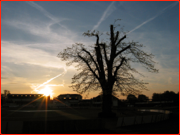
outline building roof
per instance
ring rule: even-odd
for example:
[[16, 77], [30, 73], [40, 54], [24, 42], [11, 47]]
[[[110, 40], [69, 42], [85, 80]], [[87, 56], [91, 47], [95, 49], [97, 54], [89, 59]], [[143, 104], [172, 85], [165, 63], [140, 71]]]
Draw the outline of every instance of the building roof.
[[43, 94], [8, 94], [11, 95], [45, 95]]
[[79, 94], [61, 94], [57, 97], [64, 96], [80, 96], [83, 97]]

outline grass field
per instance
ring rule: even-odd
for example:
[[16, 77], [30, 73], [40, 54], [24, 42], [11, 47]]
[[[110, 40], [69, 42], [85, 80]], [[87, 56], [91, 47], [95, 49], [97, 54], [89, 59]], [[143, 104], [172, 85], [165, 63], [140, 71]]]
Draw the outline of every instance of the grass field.
[[[100, 108], [66, 108], [54, 110], [47, 110], [49, 111], [41, 110], [36, 111], [38, 112], [33, 112], [33, 109], [28, 108], [19, 110], [16, 109], [18, 108], [10, 109], [6, 109], [8, 108], [0, 110], [2, 115], [1, 114], [2, 121], [51, 121], [72, 120], [82, 120], [93, 119], [97, 119], [98, 113], [102, 111], [101, 110]], [[156, 123], [153, 123], [141, 125], [136, 125], [124, 127], [116, 128], [117, 118], [111, 119], [104, 119], [105, 125], [105, 129], [97, 130], [93, 130], [79, 131], [76, 133], [99, 133], [97, 134], [104, 133], [102, 134], [108, 133], [112, 133], [116, 134], [116, 133], [120, 134], [122, 133], [127, 134], [125, 133], [131, 134], [135, 133], [142, 134], [140, 133], [147, 134], [153, 133], [160, 134], [171, 134], [178, 134], [179, 132], [179, 108], [177, 107], [170, 107], [166, 108], [158, 108], [161, 109], [165, 109], [169, 110], [173, 112], [173, 114], [169, 120], [164, 121]], [[117, 110], [113, 110], [117, 115], [118, 117], [129, 116], [145, 115], [152, 114], [151, 112], [141, 112], [137, 111], [137, 108], [122, 108]], [[28, 110], [30, 112], [25, 112]]]
[[[23, 121], [25, 120], [29, 120], [31, 121], [36, 120], [41, 121], [46, 119], [47, 120], [58, 120], [77, 119], [92, 119], [97, 118], [99, 112], [101, 112], [101, 109], [99, 108], [62, 108], [54, 110], [37, 110], [30, 108], [23, 109], [13, 108], [13, 110], [9, 108], [5, 108], [7, 109], [2, 109], [1, 116], [2, 120], [7, 120], [5, 121], [12, 120], [10, 121], [19, 120]], [[113, 110], [117, 115], [117, 117], [129, 116], [144, 115], [153, 114], [150, 112], [140, 112], [136, 110], [138, 109], [132, 108], [123, 108], [121, 109], [117, 109]]]

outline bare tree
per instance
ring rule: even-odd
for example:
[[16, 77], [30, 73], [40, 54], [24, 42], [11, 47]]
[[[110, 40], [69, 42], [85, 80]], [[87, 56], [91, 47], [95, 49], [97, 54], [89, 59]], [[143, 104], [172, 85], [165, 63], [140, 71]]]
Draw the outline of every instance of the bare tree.
[[72, 79], [72, 88], [76, 91], [81, 94], [93, 90], [97, 91], [98, 90], [102, 90], [103, 94], [102, 111], [98, 116], [105, 117], [111, 117], [115, 115], [112, 111], [112, 100], [111, 96], [113, 92], [114, 93], [120, 92], [124, 94], [130, 94], [128, 93], [136, 94], [143, 90], [147, 89], [144, 82], [134, 77], [134, 73], [137, 73], [141, 75], [136, 69], [132, 67], [131, 63], [139, 63], [149, 71], [152, 72], [159, 72], [154, 66], [155, 62], [152, 59], [153, 55], [145, 52], [141, 49], [143, 45], [133, 41], [127, 43], [122, 41], [126, 38], [126, 36], [120, 37], [121, 32], [117, 31], [115, 32], [116, 27], [114, 25], [110, 25], [110, 33], [106, 35], [110, 37], [107, 42], [99, 41], [100, 37], [102, 34], [97, 31], [90, 32], [89, 30], [82, 35], [90, 37], [95, 37], [96, 41], [95, 45], [90, 46], [86, 47], [82, 43], [78, 43], [74, 44], [71, 48], [67, 48], [62, 52], [57, 55], [64, 61], [68, 61], [67, 65], [70, 65], [74, 63], [77, 63], [76, 67], [80, 72], [74, 75]]

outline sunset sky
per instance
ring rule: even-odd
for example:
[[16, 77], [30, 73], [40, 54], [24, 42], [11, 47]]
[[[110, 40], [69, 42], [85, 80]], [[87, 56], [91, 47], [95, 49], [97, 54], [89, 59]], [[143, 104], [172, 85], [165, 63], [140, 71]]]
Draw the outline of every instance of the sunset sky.
[[[179, 4], [177, 1], [161, 2], [154, 1], [150, 2], [114, 1], [108, 1], [104, 2], [99, 1], [77, 2], [60, 1], [54, 2], [48, 1], [44, 2], [40, 1], [18, 2], [2, 1], [1, 4], [1, 82], [1, 94], [5, 89], [14, 94], [36, 93], [35, 88], [40, 91], [43, 87], [36, 88], [42, 84], [48, 85], [53, 91], [54, 98], [60, 94], [75, 93], [69, 86], [70, 86], [73, 75], [78, 72], [73, 66], [67, 67], [65, 62], [60, 60], [57, 56], [59, 52], [77, 42], [88, 46], [95, 43], [95, 38], [88, 38], [81, 35], [88, 30], [98, 30], [102, 32], [108, 32], [110, 24], [113, 24], [115, 19], [122, 19], [119, 23], [124, 27], [124, 31], [131, 31], [124, 41], [136, 41], [146, 46], [144, 50], [155, 55], [154, 59], [157, 63], [155, 68], [159, 69], [159, 73], [150, 73], [138, 65], [137, 70], [145, 75], [145, 77], [139, 78], [149, 83], [147, 86], [150, 90], [141, 92], [151, 98], [153, 93], [161, 93], [167, 90], [177, 93], [179, 90]], [[87, 98], [91, 98], [98, 95], [100, 91], [98, 92], [91, 92]], [[124, 98], [121, 94], [118, 98]], [[83, 94], [84, 99], [87, 94]]]

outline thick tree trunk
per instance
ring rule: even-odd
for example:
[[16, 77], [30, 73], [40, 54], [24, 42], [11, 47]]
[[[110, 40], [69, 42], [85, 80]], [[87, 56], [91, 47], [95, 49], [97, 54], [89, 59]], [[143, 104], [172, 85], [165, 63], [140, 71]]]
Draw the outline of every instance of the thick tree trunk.
[[116, 117], [116, 114], [112, 112], [112, 104], [113, 106], [112, 101], [112, 90], [111, 89], [107, 89], [107, 88], [103, 90], [102, 105], [102, 112], [98, 114], [100, 115], [97, 117], [104, 118], [111, 118]]

